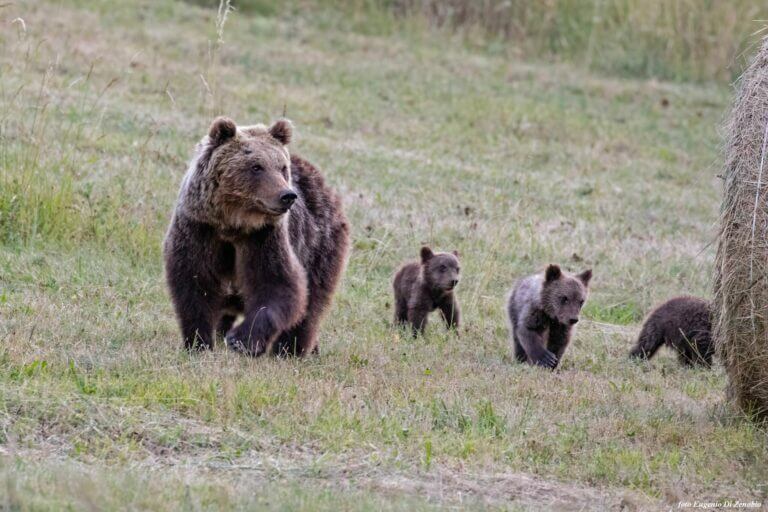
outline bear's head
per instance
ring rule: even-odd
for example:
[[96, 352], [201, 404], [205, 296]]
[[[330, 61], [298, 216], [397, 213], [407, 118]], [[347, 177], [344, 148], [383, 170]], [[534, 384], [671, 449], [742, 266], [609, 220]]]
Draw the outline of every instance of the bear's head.
[[578, 322], [580, 311], [588, 295], [588, 285], [592, 275], [592, 270], [586, 270], [577, 275], [572, 275], [562, 271], [559, 266], [550, 263], [544, 274], [544, 281], [542, 286], [541, 299], [542, 306], [546, 314], [560, 323], [566, 325], [573, 325]]
[[215, 184], [212, 200], [221, 222], [230, 227], [256, 229], [264, 225], [274, 223], [287, 213], [298, 196], [291, 184], [291, 169], [290, 156], [287, 148], [292, 134], [292, 124], [287, 120], [280, 120], [268, 127], [261, 125], [239, 127], [229, 118], [219, 117], [211, 124], [206, 144], [208, 152], [207, 173], [210, 182]]
[[444, 292], [450, 292], [457, 286], [460, 276], [460, 267], [457, 250], [450, 253], [442, 252], [434, 253], [428, 245], [421, 248], [421, 258], [422, 272], [425, 282], [432, 290]]

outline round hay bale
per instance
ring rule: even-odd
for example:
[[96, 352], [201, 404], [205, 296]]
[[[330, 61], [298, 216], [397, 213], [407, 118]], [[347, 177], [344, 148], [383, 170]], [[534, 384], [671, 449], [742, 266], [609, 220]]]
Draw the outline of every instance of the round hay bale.
[[750, 66], [740, 79], [737, 96], [725, 127], [724, 195], [722, 204], [715, 270], [714, 333], [717, 349], [728, 375], [728, 394], [748, 414], [759, 419], [768, 419], [768, 38], [766, 38]]

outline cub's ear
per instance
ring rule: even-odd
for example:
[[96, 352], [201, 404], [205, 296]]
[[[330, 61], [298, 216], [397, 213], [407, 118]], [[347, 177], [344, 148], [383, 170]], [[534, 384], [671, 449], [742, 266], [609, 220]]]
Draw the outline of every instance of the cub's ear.
[[291, 121], [284, 119], [280, 119], [273, 124], [268, 130], [270, 135], [279, 142], [284, 145], [288, 145], [291, 141], [293, 128]]
[[428, 262], [434, 255], [434, 254], [430, 247], [426, 246], [423, 246], [420, 253], [421, 257], [421, 262], [424, 263]]
[[578, 274], [577, 278], [585, 285], [583, 286], [588, 286], [589, 283], [592, 277], [592, 269], [588, 269], [579, 274]]
[[453, 250], [452, 253], [455, 257], [459, 258], [460, 256], [459, 252], [457, 250]]
[[217, 117], [213, 122], [209, 130], [209, 138], [212, 145], [217, 146], [235, 136], [237, 129], [235, 122], [231, 119], [226, 117]]
[[545, 274], [545, 281], [550, 282], [556, 280], [560, 278], [562, 274], [562, 272], [559, 266], [554, 264], [550, 264], [546, 269]]

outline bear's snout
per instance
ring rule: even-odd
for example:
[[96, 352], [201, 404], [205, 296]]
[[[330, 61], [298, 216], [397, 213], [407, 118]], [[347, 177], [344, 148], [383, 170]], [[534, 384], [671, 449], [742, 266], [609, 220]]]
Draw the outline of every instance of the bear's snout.
[[298, 196], [294, 191], [289, 189], [284, 191], [280, 194], [279, 199], [281, 204], [286, 210], [290, 208], [298, 197]]

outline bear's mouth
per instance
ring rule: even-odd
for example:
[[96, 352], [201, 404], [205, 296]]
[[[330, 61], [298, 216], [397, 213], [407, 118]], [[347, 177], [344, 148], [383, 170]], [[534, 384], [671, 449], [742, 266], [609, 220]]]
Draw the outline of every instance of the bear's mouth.
[[257, 200], [256, 203], [258, 212], [266, 215], [275, 216], [281, 216], [288, 212], [291, 206], [287, 207], [282, 206], [278, 207], [271, 207], [267, 205], [261, 200]]

